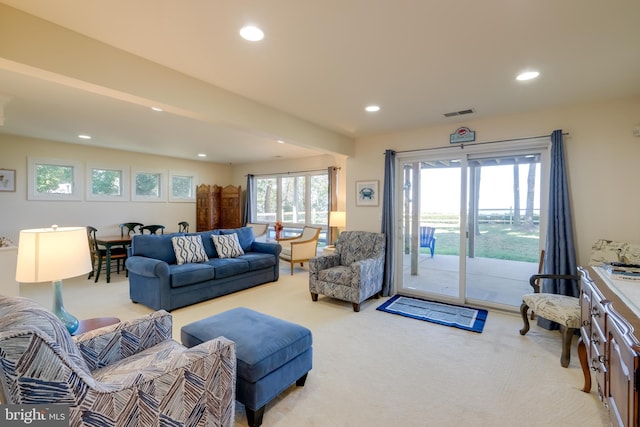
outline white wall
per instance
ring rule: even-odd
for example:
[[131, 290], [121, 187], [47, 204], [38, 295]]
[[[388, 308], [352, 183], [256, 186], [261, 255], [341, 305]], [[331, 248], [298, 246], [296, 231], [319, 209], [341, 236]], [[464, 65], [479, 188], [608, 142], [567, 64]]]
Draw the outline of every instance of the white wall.
[[195, 224], [195, 205], [178, 203], [146, 203], [60, 202], [26, 201], [27, 156], [66, 158], [85, 162], [100, 160], [152, 168], [195, 170], [201, 183], [245, 186], [248, 172], [255, 175], [293, 171], [324, 169], [331, 165], [341, 167], [339, 178], [339, 208], [347, 210], [347, 229], [380, 230], [381, 207], [355, 207], [355, 181], [377, 179], [382, 187], [384, 176], [384, 151], [391, 148], [397, 151], [449, 146], [449, 135], [462, 125], [476, 131], [477, 142], [550, 134], [555, 128], [571, 134], [564, 138], [573, 210], [576, 241], [580, 263], [587, 263], [592, 243], [599, 238], [636, 242], [640, 242], [640, 199], [637, 195], [637, 185], [640, 181], [640, 138], [633, 136], [632, 128], [640, 124], [640, 96], [622, 99], [546, 110], [532, 113], [456, 122], [446, 125], [362, 138], [356, 142], [355, 157], [325, 155], [295, 160], [277, 160], [259, 163], [228, 165], [185, 160], [0, 135], [0, 168], [17, 169], [17, 193], [0, 193], [0, 235], [16, 240], [20, 229], [46, 226], [56, 223], [60, 225], [93, 225], [105, 232], [117, 232], [116, 225], [124, 221], [159, 222], [170, 226], [182, 220]]
[[633, 128], [640, 124], [640, 96], [624, 99], [545, 110], [532, 113], [456, 122], [447, 125], [363, 138], [356, 141], [356, 156], [347, 160], [347, 186], [346, 190], [347, 228], [380, 231], [381, 207], [355, 207], [355, 181], [377, 179], [382, 186], [384, 178], [384, 150], [391, 149], [398, 151], [449, 146], [449, 135], [462, 125], [476, 131], [476, 142], [490, 141], [541, 135], [550, 135], [553, 130], [560, 129], [571, 134], [564, 139], [574, 219], [575, 233], [579, 261], [582, 265], [588, 261], [592, 243], [599, 238], [636, 242], [640, 242], [640, 198], [637, 193], [640, 180], [640, 138], [633, 135]]
[[196, 203], [148, 202], [112, 202], [74, 201], [60, 202], [27, 200], [27, 160], [29, 156], [71, 160], [82, 162], [83, 166], [89, 163], [114, 164], [128, 168], [191, 171], [197, 175], [199, 183], [225, 185], [231, 184], [231, 169], [229, 165], [200, 161], [194, 161], [84, 146], [0, 134], [0, 168], [16, 169], [16, 192], [0, 192], [0, 236], [7, 236], [17, 245], [20, 229], [47, 227], [56, 224], [60, 226], [83, 226], [90, 225], [98, 228], [98, 235], [119, 234], [118, 224], [131, 221], [149, 224], [164, 224], [168, 231], [177, 231], [179, 221], [188, 221], [195, 232], [196, 225]]

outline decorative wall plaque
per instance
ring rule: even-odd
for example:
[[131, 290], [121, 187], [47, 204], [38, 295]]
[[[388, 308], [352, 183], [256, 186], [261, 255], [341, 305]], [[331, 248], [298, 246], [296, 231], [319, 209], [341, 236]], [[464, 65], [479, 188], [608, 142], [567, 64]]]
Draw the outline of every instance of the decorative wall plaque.
[[475, 131], [471, 131], [468, 127], [460, 127], [452, 134], [450, 134], [450, 143], [452, 144], [456, 143], [471, 142], [475, 141]]

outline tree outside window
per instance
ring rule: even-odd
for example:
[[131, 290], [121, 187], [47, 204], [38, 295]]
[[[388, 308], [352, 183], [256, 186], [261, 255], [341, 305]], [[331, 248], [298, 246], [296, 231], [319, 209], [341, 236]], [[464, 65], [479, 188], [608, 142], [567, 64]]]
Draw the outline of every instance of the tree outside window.
[[167, 202], [167, 176], [166, 171], [137, 171], [133, 173], [132, 184], [132, 200], [136, 201], [155, 202]]
[[45, 200], [72, 201], [82, 200], [83, 184], [83, 171], [81, 163], [70, 160], [28, 157], [28, 200]]
[[161, 175], [157, 173], [136, 173], [135, 194], [138, 196], [147, 197], [152, 197], [156, 198], [160, 196], [160, 190], [161, 192], [160, 183]]
[[310, 172], [295, 174], [285, 174], [273, 176], [256, 177], [255, 186], [255, 198], [252, 202], [253, 222], [273, 223], [280, 220], [286, 229], [302, 229], [305, 225], [326, 227], [328, 223], [329, 190], [328, 186], [329, 182], [328, 174], [324, 172]]
[[91, 193], [95, 196], [116, 196], [118, 197], [122, 195], [123, 176], [121, 170], [99, 169], [95, 168], [91, 170]]
[[73, 176], [74, 168], [71, 166], [67, 166], [47, 164], [37, 164], [36, 166], [37, 192], [47, 194], [72, 194], [74, 189], [74, 183]]
[[175, 202], [195, 202], [195, 184], [196, 176], [177, 173], [170, 173], [170, 201]]

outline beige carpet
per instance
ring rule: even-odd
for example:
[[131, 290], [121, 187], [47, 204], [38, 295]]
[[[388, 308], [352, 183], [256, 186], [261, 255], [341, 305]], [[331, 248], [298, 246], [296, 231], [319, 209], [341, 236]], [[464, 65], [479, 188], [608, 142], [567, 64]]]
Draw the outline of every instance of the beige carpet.
[[[320, 297], [318, 302], [312, 302], [308, 292], [308, 273], [298, 268], [292, 277], [283, 265], [279, 281], [174, 311], [174, 338], [180, 340], [179, 329], [185, 324], [234, 307], [243, 306], [307, 326], [313, 333], [314, 365], [303, 388], [291, 387], [266, 407], [264, 427], [339, 426], [388, 427], [439, 426], [607, 426], [606, 412], [594, 390], [589, 394], [582, 393], [583, 379], [576, 353], [575, 340], [570, 368], [561, 368], [559, 360], [561, 341], [559, 333], [544, 330], [534, 325], [528, 335], [520, 337], [521, 319], [515, 315], [490, 310], [484, 332], [480, 334], [376, 311], [383, 299], [366, 301], [359, 313], [354, 313], [351, 304]], [[103, 276], [98, 284], [83, 278], [65, 280], [64, 295], [66, 308], [80, 318], [111, 316], [127, 319], [150, 312], [146, 306], [133, 304], [128, 297], [128, 282], [124, 274], [114, 275], [114, 282], [106, 284]], [[37, 300], [47, 307], [51, 306], [50, 284], [21, 285], [21, 295]], [[236, 426], [246, 426], [244, 408], [238, 403], [236, 410]]]

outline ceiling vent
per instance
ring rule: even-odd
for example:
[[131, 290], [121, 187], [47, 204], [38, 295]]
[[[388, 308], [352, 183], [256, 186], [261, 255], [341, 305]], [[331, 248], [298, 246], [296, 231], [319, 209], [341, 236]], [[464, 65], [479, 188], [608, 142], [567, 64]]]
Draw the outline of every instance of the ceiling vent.
[[465, 109], [467, 110], [462, 110], [453, 112], [445, 113], [444, 114], [445, 117], [452, 117], [462, 115], [470, 114], [474, 113], [473, 109]]

